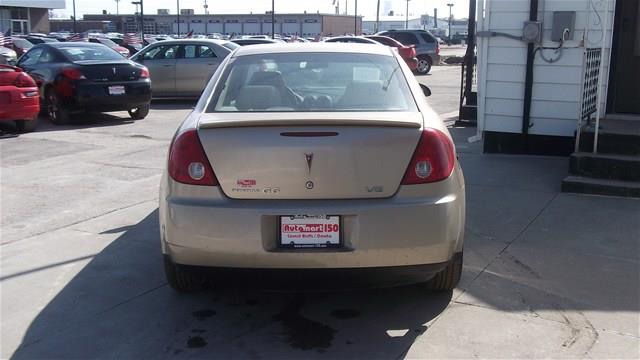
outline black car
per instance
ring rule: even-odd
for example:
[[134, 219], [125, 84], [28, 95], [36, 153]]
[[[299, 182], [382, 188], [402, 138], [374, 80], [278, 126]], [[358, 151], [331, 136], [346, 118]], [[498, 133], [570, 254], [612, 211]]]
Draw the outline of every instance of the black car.
[[17, 65], [33, 77], [40, 89], [41, 105], [45, 107], [50, 120], [54, 123], [61, 124], [67, 123], [71, 114], [89, 111], [105, 112], [127, 110], [132, 119], [142, 119], [148, 115], [151, 97], [151, 86], [148, 69], [144, 66], [123, 58], [119, 53], [101, 44], [85, 42], [59, 42], [40, 44], [34, 46], [20, 58]]

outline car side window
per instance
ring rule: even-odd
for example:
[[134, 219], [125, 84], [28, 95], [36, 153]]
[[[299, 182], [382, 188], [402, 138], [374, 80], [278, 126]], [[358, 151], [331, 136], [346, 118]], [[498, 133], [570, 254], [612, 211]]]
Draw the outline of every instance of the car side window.
[[197, 45], [184, 45], [183, 48], [184, 53], [182, 57], [183, 58], [188, 59], [192, 59], [197, 57], [197, 51], [196, 53], [197, 47]]
[[143, 58], [145, 60], [152, 60], [171, 59], [175, 59], [177, 54], [177, 50], [180, 45], [166, 45], [162, 46], [158, 46], [151, 49], [144, 53]]
[[208, 46], [204, 45], [200, 45], [198, 46], [199, 50], [198, 57], [203, 58], [213, 58], [217, 57], [214, 52], [213, 49]]
[[400, 42], [406, 45], [409, 44], [415, 45], [420, 43], [418, 39], [414, 34], [410, 33], [403, 32], [399, 32], [391, 35], [394, 38]]
[[38, 48], [29, 51], [23, 55], [24, 56], [20, 59], [19, 66], [28, 66], [35, 65], [38, 61], [43, 51], [43, 49], [42, 48]]
[[426, 33], [422, 33], [420, 34], [423, 40], [427, 43], [435, 43], [435, 39], [428, 34]]

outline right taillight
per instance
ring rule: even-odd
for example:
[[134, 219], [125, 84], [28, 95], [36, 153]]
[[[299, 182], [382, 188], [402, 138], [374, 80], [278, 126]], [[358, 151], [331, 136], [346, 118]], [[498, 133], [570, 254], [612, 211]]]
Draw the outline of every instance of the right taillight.
[[207, 158], [197, 133], [196, 129], [191, 129], [177, 135], [173, 141], [170, 148], [168, 166], [168, 171], [171, 178], [180, 183], [195, 185], [216, 186], [218, 183], [212, 168]]
[[408, 167], [402, 181], [402, 185], [408, 185], [430, 183], [440, 181], [449, 177], [453, 170], [455, 162], [455, 152], [453, 143], [448, 136], [439, 130], [431, 128], [425, 128], [422, 132], [421, 137]]

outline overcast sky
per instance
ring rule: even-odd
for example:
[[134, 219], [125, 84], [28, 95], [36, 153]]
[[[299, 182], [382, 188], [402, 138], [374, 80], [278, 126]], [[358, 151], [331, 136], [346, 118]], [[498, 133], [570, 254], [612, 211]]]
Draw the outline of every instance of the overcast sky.
[[[469, 4], [468, 0], [410, 0], [409, 5], [409, 14], [417, 17], [421, 14], [427, 13], [433, 16], [433, 9], [438, 7], [438, 18], [448, 17], [448, 10], [447, 3], [454, 3], [453, 14], [456, 18], [467, 18]], [[271, 8], [271, 0], [207, 0], [210, 13], [248, 13], [252, 11], [256, 13], [263, 13]], [[276, 12], [300, 13], [304, 11], [310, 12], [333, 13], [335, 8], [332, 4], [333, 0], [275, 0]], [[83, 14], [98, 14], [105, 10], [109, 13], [116, 14], [116, 0], [75, 0], [78, 19]], [[176, 0], [144, 0], [145, 13], [156, 14], [158, 8], [169, 8], [172, 15], [176, 13]], [[366, 16], [375, 16], [377, 0], [358, 0], [358, 14]], [[405, 14], [406, 0], [381, 0], [381, 16], [386, 5], [399, 14]], [[180, 8], [190, 8], [195, 10], [196, 14], [204, 14], [203, 8], [204, 0], [180, 0]], [[131, 0], [120, 0], [119, 5], [119, 13], [131, 13], [135, 12], [135, 6], [131, 4]], [[66, 0], [67, 8], [63, 10], [55, 10], [56, 15], [67, 17], [72, 14], [72, 0]], [[341, 13], [344, 12], [345, 3], [348, 4], [349, 15], [354, 13], [355, 0], [338, 0], [340, 3]]]

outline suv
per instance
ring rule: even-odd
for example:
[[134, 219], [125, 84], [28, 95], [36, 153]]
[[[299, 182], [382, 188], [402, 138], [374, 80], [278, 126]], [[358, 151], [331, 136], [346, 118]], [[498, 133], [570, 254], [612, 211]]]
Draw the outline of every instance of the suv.
[[376, 35], [388, 36], [407, 46], [415, 45], [418, 62], [418, 65], [416, 71], [419, 74], [428, 74], [433, 64], [438, 64], [440, 60], [439, 54], [440, 50], [436, 37], [426, 30], [389, 30], [377, 33]]

